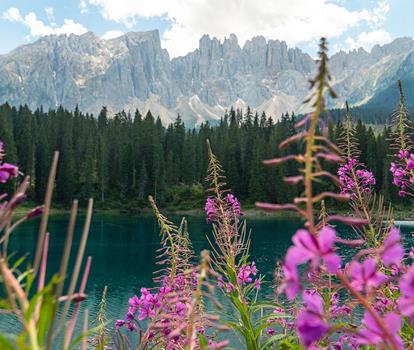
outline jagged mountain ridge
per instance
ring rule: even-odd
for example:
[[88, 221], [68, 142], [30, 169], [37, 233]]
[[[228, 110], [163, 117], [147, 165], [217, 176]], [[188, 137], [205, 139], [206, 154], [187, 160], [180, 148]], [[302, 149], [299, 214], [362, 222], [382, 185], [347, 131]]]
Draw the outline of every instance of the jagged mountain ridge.
[[[200, 39], [199, 48], [182, 57], [170, 59], [168, 52], [162, 48], [158, 31], [132, 32], [111, 40], [104, 40], [89, 32], [80, 36], [74, 35], [45, 36], [31, 44], [20, 46], [8, 54], [0, 55], [0, 103], [27, 104], [33, 109], [42, 105], [47, 109], [62, 105], [72, 110], [76, 104], [82, 110], [97, 114], [104, 104], [113, 112], [123, 109], [133, 111], [136, 107], [144, 113], [149, 109], [165, 123], [173, 121], [179, 112], [188, 126], [197, 125], [204, 121], [217, 121], [229, 107], [244, 108], [248, 105], [259, 112], [264, 111], [276, 118], [286, 111], [304, 112], [302, 102], [308, 91], [308, 80], [314, 73], [316, 66], [315, 61], [307, 54], [296, 48], [288, 48], [285, 42], [277, 40], [267, 40], [259, 36], [247, 41], [241, 48], [234, 33], [223, 41], [205, 35]], [[334, 87], [340, 98], [331, 102], [332, 106], [341, 107], [346, 99], [355, 105], [365, 103], [403, 76], [414, 78], [414, 41], [410, 38], [400, 38], [387, 45], [374, 47], [370, 52], [361, 49], [346, 53], [341, 51], [330, 58], [330, 67], [334, 81]]]

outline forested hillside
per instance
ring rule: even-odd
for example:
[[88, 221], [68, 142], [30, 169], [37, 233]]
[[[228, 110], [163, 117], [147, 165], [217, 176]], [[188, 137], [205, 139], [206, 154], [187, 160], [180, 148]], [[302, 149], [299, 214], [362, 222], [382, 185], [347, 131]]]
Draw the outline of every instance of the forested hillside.
[[[32, 187], [30, 193], [31, 199], [41, 203], [45, 189], [48, 171], [54, 149], [61, 151], [56, 188], [56, 202], [69, 206], [72, 197], [84, 199], [93, 196], [101, 207], [118, 208], [125, 207], [138, 208], [145, 205], [147, 194], [155, 195], [162, 205], [174, 205], [181, 208], [190, 207], [203, 201], [204, 180], [207, 164], [206, 139], [210, 139], [214, 151], [222, 162], [227, 174], [229, 185], [237, 196], [246, 203], [252, 203], [257, 200], [283, 203], [291, 201], [297, 194], [295, 188], [284, 184], [283, 177], [295, 173], [295, 165], [289, 163], [273, 168], [264, 167], [261, 161], [282, 154], [277, 146], [281, 141], [294, 133], [295, 116], [284, 115], [277, 123], [264, 114], [258, 116], [250, 111], [230, 110], [215, 127], [205, 122], [199, 129], [187, 129], [179, 116], [173, 124], [166, 127], [149, 112], [143, 116], [137, 111], [132, 115], [122, 112], [110, 117], [104, 107], [97, 118], [77, 110], [70, 112], [62, 108], [45, 112], [40, 109], [32, 112], [25, 105], [17, 109], [6, 104], [0, 106], [0, 137], [5, 143], [8, 161], [19, 164], [22, 172], [31, 176]], [[382, 191], [386, 198], [401, 201], [390, 184], [389, 167], [389, 128], [385, 127], [380, 134], [358, 121], [356, 125], [356, 136], [362, 152], [361, 159], [374, 173], [377, 179], [377, 189]], [[341, 133], [342, 125], [338, 123], [329, 129], [335, 142]], [[301, 145], [294, 145], [282, 151], [286, 153], [296, 153], [295, 148]], [[330, 165], [335, 172], [337, 165]]]

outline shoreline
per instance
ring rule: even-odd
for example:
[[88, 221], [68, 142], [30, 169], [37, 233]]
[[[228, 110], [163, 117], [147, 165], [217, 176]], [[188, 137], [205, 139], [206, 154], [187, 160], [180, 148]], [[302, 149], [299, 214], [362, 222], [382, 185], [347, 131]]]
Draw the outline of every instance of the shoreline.
[[[299, 219], [301, 218], [299, 214], [293, 211], [277, 212], [268, 212], [252, 207], [243, 210], [243, 217], [249, 219]], [[104, 208], [96, 207], [94, 210], [94, 214], [101, 215], [114, 215], [137, 216], [152, 216], [153, 213], [150, 207], [128, 209], [124, 208]], [[193, 217], [201, 217], [205, 215], [203, 209], [173, 209], [160, 207], [160, 211], [164, 214], [168, 216]], [[394, 221], [407, 222], [414, 221], [414, 212], [405, 209], [401, 210], [394, 209]], [[71, 210], [68, 208], [51, 206], [50, 215], [68, 215]], [[24, 215], [37, 205], [16, 207], [15, 214], [19, 217]], [[334, 214], [347, 215], [353, 215], [349, 211], [339, 210]], [[82, 214], [86, 208], [80, 207], [77, 213]]]
[[[288, 212], [268, 212], [255, 208], [249, 208], [242, 211], [244, 218], [257, 219], [277, 218], [280, 219], [288, 219], [301, 218], [298, 214], [292, 211]], [[96, 207], [93, 212], [94, 214], [103, 215], [147, 216], [152, 216], [153, 214], [151, 208], [134, 208], [130, 210], [122, 208], [117, 209], [115, 208], [102, 208]], [[160, 211], [164, 214], [168, 216], [203, 217], [205, 214], [202, 209], [174, 209], [159, 207]], [[50, 207], [50, 215], [68, 215], [70, 212], [70, 208], [56, 207]], [[36, 207], [36, 205], [32, 206], [21, 206], [16, 208], [14, 212], [19, 217], [24, 215], [32, 209]], [[86, 208], [81, 207], [77, 210], [80, 215]]]

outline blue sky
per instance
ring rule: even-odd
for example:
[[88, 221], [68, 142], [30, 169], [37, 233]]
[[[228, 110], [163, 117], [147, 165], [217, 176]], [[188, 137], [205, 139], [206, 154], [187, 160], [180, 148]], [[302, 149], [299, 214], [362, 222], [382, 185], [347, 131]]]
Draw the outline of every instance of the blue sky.
[[269, 39], [279, 39], [287, 41], [290, 46], [297, 46], [314, 56], [316, 50], [316, 44], [320, 36], [327, 35], [333, 51], [354, 49], [361, 46], [369, 50], [373, 45], [386, 43], [397, 37], [406, 36], [414, 36], [414, 28], [409, 21], [414, 11], [414, 0], [149, 0], [0, 0], [0, 53], [6, 53], [20, 45], [32, 42], [43, 35], [54, 34], [81, 34], [87, 31], [92, 31], [103, 38], [111, 38], [130, 31], [142, 31], [159, 29], [163, 47], [167, 48], [171, 56], [183, 55], [197, 47], [199, 38], [205, 33], [222, 39], [232, 33], [238, 35], [240, 45], [255, 35], [262, 35]]

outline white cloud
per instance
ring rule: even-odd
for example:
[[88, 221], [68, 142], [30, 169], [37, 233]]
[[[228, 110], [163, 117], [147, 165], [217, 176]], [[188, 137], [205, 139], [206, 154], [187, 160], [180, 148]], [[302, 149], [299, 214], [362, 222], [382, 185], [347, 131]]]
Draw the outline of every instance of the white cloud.
[[105, 33], [105, 34], [101, 36], [101, 38], [107, 40], [119, 37], [120, 36], [124, 35], [124, 32], [119, 30], [111, 30]]
[[197, 47], [199, 38], [206, 33], [221, 39], [233, 32], [237, 35], [241, 44], [255, 35], [262, 35], [268, 38], [276, 38], [285, 40], [291, 45], [312, 41], [321, 37], [336, 38], [344, 34], [350, 29], [362, 25], [366, 25], [372, 29], [377, 29], [382, 25], [389, 8], [388, 2], [384, 0], [378, 1], [375, 8], [353, 11], [346, 9], [340, 1], [334, 2], [327, 0], [291, 0], [287, 1], [269, 0], [161, 0], [142, 1], [120, 0], [81, 0], [81, 5], [93, 5], [99, 7], [104, 18], [129, 25], [133, 24], [140, 18], [164, 17], [171, 22], [171, 27], [163, 34], [162, 43], [172, 56], [183, 55]]
[[48, 20], [52, 26], [56, 26], [55, 18], [54, 13], [54, 11], [52, 7], [47, 7], [44, 9]]
[[29, 38], [53, 34], [75, 34], [80, 35], [88, 31], [82, 24], [74, 22], [72, 19], [64, 19], [64, 23], [59, 27], [54, 25], [50, 26], [44, 24], [44, 22], [38, 19], [35, 13], [31, 12], [24, 16], [22, 16], [17, 8], [10, 8], [2, 14], [2, 18], [9, 21], [13, 22], [17, 22], [25, 25], [29, 30]]
[[368, 32], [363, 32], [358, 35], [356, 39], [350, 37], [345, 40], [348, 49], [353, 50], [362, 47], [368, 51], [375, 45], [379, 44], [380, 45], [390, 42], [392, 39], [390, 33], [381, 29]]
[[16, 8], [10, 8], [2, 14], [2, 18], [9, 21], [14, 22], [18, 22], [23, 20], [18, 9]]
[[81, 13], [84, 14], [88, 12], [87, 4], [86, 0], [80, 0], [79, 7]]

